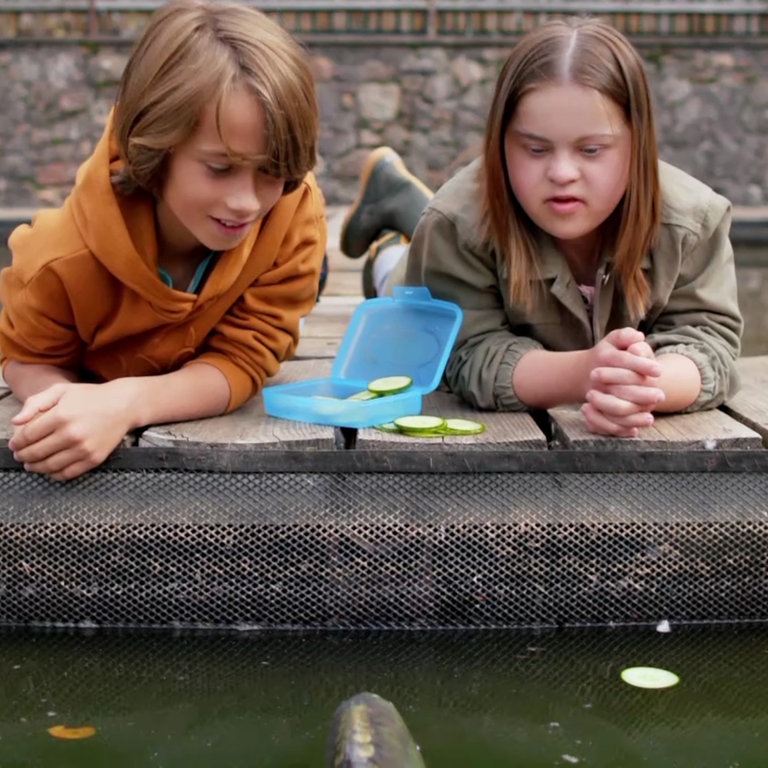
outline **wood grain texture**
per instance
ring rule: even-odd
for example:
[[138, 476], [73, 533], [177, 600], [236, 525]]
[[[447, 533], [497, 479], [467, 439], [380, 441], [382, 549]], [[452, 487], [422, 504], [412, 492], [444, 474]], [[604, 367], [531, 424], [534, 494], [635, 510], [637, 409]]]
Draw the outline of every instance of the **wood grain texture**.
[[658, 415], [653, 425], [645, 429], [635, 438], [619, 438], [593, 434], [587, 430], [579, 409], [575, 407], [567, 408], [550, 409], [549, 414], [553, 424], [554, 443], [558, 448], [616, 451], [649, 450], [700, 450], [733, 449], [745, 450], [761, 448], [762, 442], [761, 435], [718, 409], [690, 414]]
[[482, 422], [487, 429], [478, 435], [434, 437], [423, 437], [385, 432], [374, 428], [360, 429], [357, 435], [356, 446], [357, 450], [372, 450], [384, 448], [408, 449], [417, 451], [465, 448], [469, 450], [497, 450], [507, 448], [511, 450], [546, 450], [546, 438], [528, 413], [479, 412], [473, 409], [454, 394], [442, 391], [429, 393], [423, 398], [422, 413], [436, 415], [446, 418], [464, 418]]
[[764, 445], [768, 446], [768, 356], [760, 356], [738, 359], [737, 365], [741, 378], [741, 390], [723, 406], [723, 410], [731, 416], [758, 432], [762, 437]]
[[[335, 429], [330, 426], [276, 418], [265, 414], [262, 398], [257, 396], [236, 411], [219, 417], [155, 426], [145, 429], [139, 440], [139, 446], [164, 447], [177, 447], [185, 445], [204, 446], [219, 449], [230, 447], [240, 449], [248, 448], [281, 450], [298, 448], [315, 449], [334, 449], [336, 441]], [[329, 375], [331, 366], [329, 360], [307, 360], [285, 362], [277, 375], [268, 381], [269, 386]]]

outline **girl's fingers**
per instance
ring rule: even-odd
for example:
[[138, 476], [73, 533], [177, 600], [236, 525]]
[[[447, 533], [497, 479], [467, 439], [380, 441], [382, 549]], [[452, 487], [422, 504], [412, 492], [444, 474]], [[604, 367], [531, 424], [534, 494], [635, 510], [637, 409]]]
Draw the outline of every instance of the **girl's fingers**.
[[587, 393], [586, 403], [606, 418], [625, 426], [645, 427], [653, 424], [653, 417], [650, 406], [643, 406], [606, 393], [593, 390]]
[[581, 409], [586, 425], [590, 432], [611, 436], [622, 437], [635, 437], [639, 432], [638, 427], [625, 427], [607, 418], [590, 404], [586, 402]]
[[586, 403], [582, 406], [581, 411], [588, 429], [594, 433], [622, 437], [636, 437], [641, 429], [653, 424], [653, 416], [649, 413], [645, 412], [633, 414], [625, 417], [610, 416], [596, 408], [590, 403]]
[[656, 387], [629, 385], [612, 385], [592, 389], [587, 392], [585, 399], [591, 402], [602, 410], [610, 410], [614, 413], [614, 408], [618, 408], [620, 412], [639, 410], [652, 410], [663, 402], [665, 398], [664, 391]]

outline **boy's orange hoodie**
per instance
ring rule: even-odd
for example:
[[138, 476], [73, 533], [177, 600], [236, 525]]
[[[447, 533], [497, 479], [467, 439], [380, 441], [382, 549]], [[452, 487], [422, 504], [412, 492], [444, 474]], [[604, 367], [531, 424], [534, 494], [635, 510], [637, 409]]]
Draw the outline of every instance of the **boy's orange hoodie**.
[[119, 161], [110, 121], [92, 156], [80, 167], [73, 190], [61, 208], [39, 211], [30, 225], [21, 225], [11, 235], [12, 265], [0, 272], [0, 360], [48, 364], [76, 371], [82, 380], [93, 381], [167, 373], [193, 361], [215, 365], [226, 377], [230, 386], [229, 411], [246, 402], [296, 349], [300, 318], [311, 310], [316, 299], [319, 271], [326, 243], [326, 226], [322, 196], [311, 173], [295, 191], [282, 198], [237, 248], [221, 253], [198, 296], [170, 288], [159, 278], [153, 200], [149, 195], [120, 196], [110, 183], [110, 171]]

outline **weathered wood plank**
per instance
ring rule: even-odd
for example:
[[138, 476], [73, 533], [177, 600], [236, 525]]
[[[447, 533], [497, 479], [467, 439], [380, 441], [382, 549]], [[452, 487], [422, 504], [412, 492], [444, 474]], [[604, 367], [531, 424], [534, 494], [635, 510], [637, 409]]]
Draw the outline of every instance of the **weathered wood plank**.
[[294, 360], [321, 359], [328, 359], [333, 360], [337, 355], [341, 340], [336, 337], [322, 337], [302, 336], [293, 359]]
[[741, 376], [741, 389], [732, 399], [722, 406], [723, 410], [731, 416], [756, 431], [762, 436], [764, 444], [768, 448], [768, 356], [742, 358], [736, 362]]
[[[150, 427], [144, 431], [139, 440], [139, 446], [162, 447], [178, 447], [184, 445], [207, 445], [218, 449], [225, 448], [286, 449], [290, 448], [331, 449], [335, 448], [335, 431], [333, 427], [271, 417], [265, 414], [262, 397], [255, 397], [235, 412], [218, 417]], [[310, 378], [329, 375], [331, 365], [329, 360], [307, 360], [303, 361], [290, 361], [283, 364], [278, 374], [268, 381], [268, 385], [292, 382]]]
[[343, 337], [352, 314], [362, 299], [362, 295], [357, 297], [328, 297], [320, 301], [308, 316], [302, 320], [301, 339], [310, 338], [334, 338], [339, 340]]
[[5, 447], [13, 432], [13, 428], [10, 423], [12, 418], [16, 415], [21, 407], [20, 402], [12, 395], [8, 389], [4, 389], [0, 398], [0, 446]]
[[456, 396], [448, 392], [438, 391], [428, 394], [423, 398], [422, 413], [439, 415], [445, 418], [465, 418], [483, 422], [486, 426], [486, 431], [478, 435], [466, 436], [427, 437], [409, 436], [385, 432], [372, 428], [358, 430], [356, 445], [357, 450], [369, 450], [385, 448], [408, 449], [421, 451], [465, 448], [474, 451], [507, 449], [514, 450], [546, 450], [546, 438], [528, 413], [477, 412]]
[[762, 439], [758, 433], [719, 410], [706, 411], [690, 414], [659, 415], [651, 427], [644, 429], [637, 438], [616, 438], [593, 434], [588, 431], [578, 407], [550, 409], [555, 445], [560, 448], [615, 451], [638, 450], [674, 450], [757, 449], [762, 446]]
[[322, 305], [327, 298], [337, 296], [362, 298], [362, 281], [360, 270], [348, 271], [341, 271], [332, 267], [330, 268], [326, 286], [319, 303]]

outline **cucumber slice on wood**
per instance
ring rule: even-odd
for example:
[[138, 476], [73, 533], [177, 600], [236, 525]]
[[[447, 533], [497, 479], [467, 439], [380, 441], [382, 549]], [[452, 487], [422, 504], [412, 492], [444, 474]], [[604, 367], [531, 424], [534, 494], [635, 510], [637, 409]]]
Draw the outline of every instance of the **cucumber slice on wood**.
[[473, 435], [483, 433], [486, 429], [485, 425], [481, 422], [468, 419], [458, 418], [447, 418], [442, 429], [444, 434], [449, 435]]
[[394, 394], [405, 390], [412, 385], [413, 380], [410, 376], [404, 375], [393, 375], [391, 376], [386, 376], [374, 379], [368, 383], [367, 388], [370, 392], [380, 395]]
[[401, 432], [413, 434], [432, 433], [442, 431], [446, 422], [442, 417], [431, 415], [412, 415], [395, 418], [394, 423]]
[[390, 421], [374, 426], [374, 428], [380, 431], [388, 433], [400, 433], [400, 431], [394, 423]]

